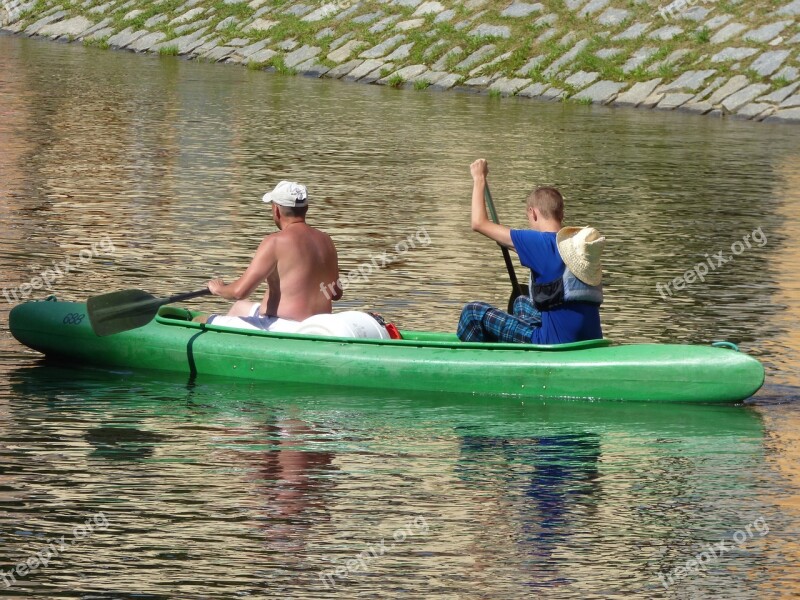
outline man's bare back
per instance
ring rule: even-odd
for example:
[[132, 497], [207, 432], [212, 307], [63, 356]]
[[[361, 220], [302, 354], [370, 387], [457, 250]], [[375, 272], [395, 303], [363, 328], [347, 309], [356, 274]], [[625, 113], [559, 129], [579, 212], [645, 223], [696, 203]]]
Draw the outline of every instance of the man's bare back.
[[320, 283], [336, 282], [339, 276], [336, 249], [330, 236], [302, 222], [286, 225], [283, 230], [266, 237], [263, 243], [271, 247], [271, 253], [275, 258], [275, 266], [267, 276], [268, 289], [261, 302], [260, 314], [295, 320], [302, 320], [316, 314], [332, 313], [332, 300], [320, 290]]
[[338, 258], [334, 244], [329, 235], [306, 224], [307, 197], [304, 186], [291, 182], [281, 182], [273, 192], [265, 195], [264, 200], [271, 203], [272, 217], [280, 231], [266, 236], [259, 246], [249, 266], [240, 278], [227, 285], [220, 279], [208, 281], [208, 288], [214, 294], [230, 300], [238, 300], [227, 315], [233, 317], [254, 317], [255, 303], [246, 299], [265, 281], [268, 287], [256, 313], [261, 317], [268, 316], [293, 321], [301, 321], [313, 315], [332, 313], [332, 300], [341, 299], [341, 290], [336, 284], [333, 298], [328, 292], [328, 284], [339, 281]]

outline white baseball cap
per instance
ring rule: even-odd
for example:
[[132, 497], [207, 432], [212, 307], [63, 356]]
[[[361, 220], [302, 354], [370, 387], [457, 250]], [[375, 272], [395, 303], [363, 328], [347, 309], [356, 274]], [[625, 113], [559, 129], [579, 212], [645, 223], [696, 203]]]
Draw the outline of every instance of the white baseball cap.
[[280, 181], [274, 189], [274, 190], [263, 195], [262, 200], [267, 203], [272, 203], [286, 207], [303, 207], [308, 205], [308, 196], [306, 187], [296, 182], [286, 181]]

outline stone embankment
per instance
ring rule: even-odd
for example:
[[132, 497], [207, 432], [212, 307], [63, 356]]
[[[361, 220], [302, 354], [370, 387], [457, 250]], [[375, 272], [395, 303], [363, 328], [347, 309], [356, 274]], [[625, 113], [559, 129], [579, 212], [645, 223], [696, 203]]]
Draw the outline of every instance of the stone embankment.
[[501, 0], [178, 0], [0, 0], [0, 26], [7, 31], [93, 45], [245, 65], [251, 68], [421, 89], [468, 89], [496, 95], [674, 110], [771, 122], [800, 122], [800, 0], [678, 0], [657, 7], [646, 0]]

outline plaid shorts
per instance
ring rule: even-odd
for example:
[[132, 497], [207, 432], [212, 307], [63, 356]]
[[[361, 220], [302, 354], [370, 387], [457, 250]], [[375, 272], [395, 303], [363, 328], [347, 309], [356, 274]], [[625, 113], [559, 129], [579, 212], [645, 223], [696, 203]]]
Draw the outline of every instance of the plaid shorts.
[[472, 342], [494, 342], [531, 343], [534, 332], [542, 324], [541, 313], [535, 307], [530, 297], [526, 296], [519, 296], [514, 303], [514, 311], [513, 315], [482, 302], [472, 302], [465, 305], [460, 316], [457, 332], [458, 337], [461, 341]]

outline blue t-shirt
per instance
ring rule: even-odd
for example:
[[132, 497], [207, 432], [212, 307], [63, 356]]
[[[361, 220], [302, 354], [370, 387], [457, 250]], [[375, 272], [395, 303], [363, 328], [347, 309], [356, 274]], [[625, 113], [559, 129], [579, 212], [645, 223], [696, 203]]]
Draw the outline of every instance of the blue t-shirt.
[[[542, 325], [533, 333], [532, 342], [538, 344], [555, 344], [602, 338], [602, 333], [598, 306], [582, 302], [569, 302], [555, 309], [542, 312]], [[562, 277], [565, 269], [565, 265], [559, 254], [556, 242], [556, 233], [527, 230], [511, 230], [511, 238], [522, 265], [531, 269], [534, 283], [546, 284]]]

